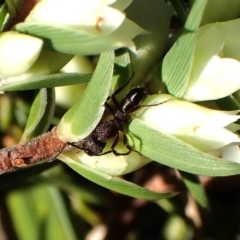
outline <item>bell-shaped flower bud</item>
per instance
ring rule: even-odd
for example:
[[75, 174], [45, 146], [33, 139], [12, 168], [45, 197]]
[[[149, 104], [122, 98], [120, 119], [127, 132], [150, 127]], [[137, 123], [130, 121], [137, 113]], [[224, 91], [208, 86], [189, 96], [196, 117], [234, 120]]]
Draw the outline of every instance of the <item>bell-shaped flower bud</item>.
[[239, 77], [240, 71], [240, 55], [239, 46], [240, 36], [239, 29], [240, 19], [232, 20], [232, 21], [209, 24], [202, 27], [199, 30], [194, 59], [188, 87], [183, 97], [183, 99], [190, 101], [198, 101], [219, 99], [229, 95], [240, 89], [240, 81]]
[[23, 73], [29, 69], [35, 62], [39, 56], [42, 48], [43, 42], [41, 39], [24, 34], [12, 31], [8, 31], [10, 32], [5, 32], [0, 34], [0, 78], [5, 78], [19, 75]]
[[240, 145], [240, 139], [238, 135], [228, 130], [229, 126], [240, 118], [240, 116], [236, 115], [239, 111], [226, 111], [212, 110], [202, 106], [196, 105], [196, 104], [176, 99], [170, 95], [162, 94], [149, 96], [144, 103], [148, 105], [162, 103], [164, 103], [156, 106], [141, 108], [136, 112], [135, 111], [134, 116], [144, 121], [152, 127], [157, 130], [163, 131], [171, 134], [185, 142], [205, 152], [215, 151], [226, 146]]
[[[122, 47], [128, 47], [130, 50], [135, 51], [135, 46], [131, 39], [140, 34], [147, 33], [143, 29], [133, 22], [126, 18], [125, 14], [121, 11], [128, 6], [132, 2], [129, 0], [124, 0], [119, 3], [115, 1], [93, 0], [88, 1], [80, 0], [69, 0], [67, 3], [63, 0], [41, 0], [33, 9], [25, 20], [27, 22], [34, 22], [50, 24], [56, 24], [64, 26], [75, 31], [79, 31], [85, 35], [87, 43], [90, 41], [91, 37], [94, 38], [98, 37], [99, 41], [94, 48], [88, 46], [89, 50], [85, 50], [84, 54], [93, 54], [100, 53], [107, 50], [105, 45], [107, 39], [108, 43], [108, 51]], [[84, 43], [82, 43], [82, 48], [84, 48]], [[108, 5], [113, 4], [112, 7]]]

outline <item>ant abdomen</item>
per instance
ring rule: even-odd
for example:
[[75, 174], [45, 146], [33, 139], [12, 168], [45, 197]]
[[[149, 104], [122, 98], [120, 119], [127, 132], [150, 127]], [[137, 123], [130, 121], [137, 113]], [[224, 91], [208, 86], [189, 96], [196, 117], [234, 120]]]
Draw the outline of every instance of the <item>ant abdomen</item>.
[[[111, 138], [116, 136], [116, 135], [120, 129], [119, 129], [117, 124], [115, 123], [115, 119], [113, 119], [106, 122], [99, 124], [94, 131], [94, 133], [93, 133], [98, 141], [106, 141]], [[121, 126], [119, 125], [119, 127], [123, 127]]]
[[94, 156], [98, 155], [102, 152], [106, 145], [106, 142], [100, 141], [96, 139], [93, 135], [91, 135], [89, 136], [84, 139], [82, 148], [86, 154], [88, 154], [90, 156]]

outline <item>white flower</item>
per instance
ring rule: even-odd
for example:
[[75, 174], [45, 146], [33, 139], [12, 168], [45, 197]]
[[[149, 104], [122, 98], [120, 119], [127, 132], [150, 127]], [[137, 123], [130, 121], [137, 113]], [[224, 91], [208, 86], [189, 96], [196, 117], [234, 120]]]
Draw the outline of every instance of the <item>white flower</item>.
[[[67, 86], [55, 87], [55, 99], [57, 104], [66, 108], [66, 109], [71, 107], [83, 93], [88, 83], [89, 82], [84, 82], [86, 83], [83, 83], [72, 85]], [[68, 73], [92, 73], [94, 70], [94, 64], [85, 56], [76, 55], [70, 62], [61, 69], [61, 72]]]
[[240, 19], [230, 21], [210, 24], [201, 27], [199, 30], [193, 64], [189, 82], [187, 89], [183, 97], [183, 99], [190, 101], [198, 101], [218, 99], [229, 95], [240, 89], [240, 53], [239, 49], [240, 33], [239, 31]]
[[157, 106], [144, 108], [140, 108], [134, 115], [144, 121], [152, 127], [157, 130], [163, 131], [171, 134], [185, 142], [205, 152], [209, 152], [218, 150], [226, 146], [232, 146], [240, 144], [240, 139], [238, 136], [227, 129], [230, 124], [238, 120], [240, 116], [236, 115], [239, 111], [232, 111], [228, 112], [213, 110], [188, 102], [176, 99], [169, 95], [161, 94], [159, 95], [153, 95], [148, 97], [144, 104], [160, 103], [169, 100], [169, 101]]
[[[5, 84], [32, 78], [36, 75], [42, 75], [52, 73], [58, 71], [72, 58], [72, 56], [52, 51], [47, 49], [43, 49], [43, 45], [44, 41], [40, 38], [39, 38], [15, 31], [8, 31], [0, 34], [0, 72], [1, 86]], [[16, 7], [19, 3], [17, 2], [11, 3]]]
[[[108, 43], [108, 50], [115, 49], [121, 47], [127, 47], [134, 51], [135, 51], [135, 44], [130, 40], [139, 34], [145, 33], [145, 31], [128, 19], [125, 18], [125, 14], [117, 9], [117, 6], [121, 10], [127, 7], [131, 2], [131, 0], [123, 0], [119, 3], [113, 0], [91, 0], [87, 1], [83, 0], [70, 0], [66, 2], [65, 0], [41, 0], [33, 9], [25, 20], [25, 22], [34, 22], [50, 24], [55, 24], [67, 27], [72, 30], [81, 32], [90, 37], [99, 37], [99, 41], [97, 51], [95, 46], [88, 50], [88, 54], [98, 53], [102, 52], [102, 49], [107, 50], [105, 45], [106, 39], [111, 43]], [[113, 7], [109, 6], [109, 5], [114, 3]], [[85, 49], [83, 45], [81, 49]]]
[[12, 31], [8, 31], [10, 32], [5, 32], [0, 34], [0, 78], [4, 78], [12, 76], [16, 76], [23, 73], [29, 69], [38, 58], [42, 48], [43, 42], [41, 39], [24, 34]]
[[42, 75], [52, 73], [57, 71], [63, 67], [72, 57], [71, 55], [62, 54], [60, 53], [45, 49], [42, 49], [43, 45], [43, 40], [32, 36], [20, 33], [14, 31], [5, 32], [0, 35], [0, 72], [1, 86], [8, 82], [20, 81], [26, 79], [30, 79], [37, 75]]

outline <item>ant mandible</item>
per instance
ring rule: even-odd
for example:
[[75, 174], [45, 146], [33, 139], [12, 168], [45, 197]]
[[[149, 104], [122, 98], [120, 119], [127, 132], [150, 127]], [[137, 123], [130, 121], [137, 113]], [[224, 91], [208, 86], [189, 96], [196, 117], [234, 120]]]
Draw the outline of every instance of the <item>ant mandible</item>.
[[[81, 149], [90, 156], [98, 156], [107, 154], [112, 153], [117, 156], [120, 155], [128, 155], [132, 151], [131, 147], [127, 145], [127, 140], [123, 130], [124, 130], [124, 125], [128, 123], [131, 118], [129, 115], [131, 113], [142, 107], [155, 106], [159, 105], [163, 103], [148, 105], [140, 105], [146, 97], [147, 97], [148, 93], [147, 89], [142, 87], [138, 87], [131, 89], [121, 101], [120, 103], [116, 100], [116, 95], [120, 93], [123, 89], [132, 79], [134, 74], [126, 83], [114, 92], [112, 96], [107, 99], [111, 98], [114, 104], [118, 110], [114, 113], [111, 106], [106, 102], [105, 105], [112, 114], [113, 114], [114, 118], [108, 121], [104, 122], [100, 122], [90, 135], [80, 141], [82, 144], [81, 148], [77, 143], [68, 143], [71, 145]], [[126, 153], [118, 153], [115, 148], [119, 141], [119, 131], [123, 132], [123, 142], [128, 150]], [[106, 146], [107, 140], [116, 137], [112, 145], [110, 150], [102, 153], [103, 149]]]

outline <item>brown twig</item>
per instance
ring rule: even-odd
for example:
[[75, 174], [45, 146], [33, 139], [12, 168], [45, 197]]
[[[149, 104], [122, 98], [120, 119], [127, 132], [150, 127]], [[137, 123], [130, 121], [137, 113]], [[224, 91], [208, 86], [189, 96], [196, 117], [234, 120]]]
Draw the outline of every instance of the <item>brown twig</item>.
[[39, 162], [43, 160], [51, 161], [55, 159], [58, 155], [62, 153], [62, 151], [69, 147], [67, 143], [60, 140], [56, 134], [55, 127], [51, 131], [39, 136], [24, 144], [18, 144], [11, 147], [0, 150], [0, 174], [6, 173], [31, 164], [34, 163]]

